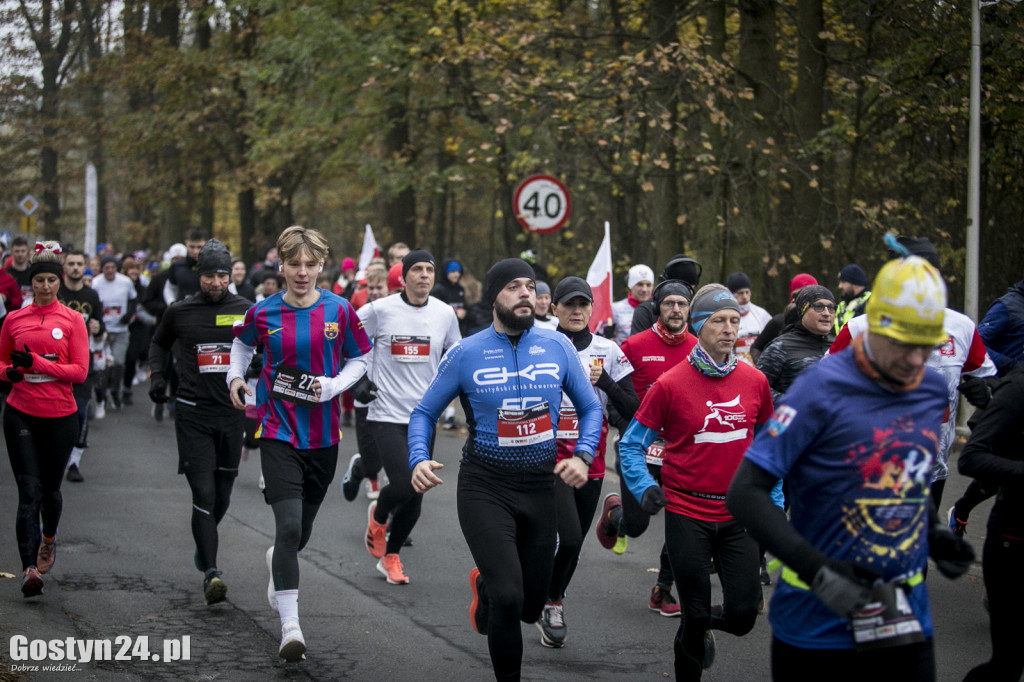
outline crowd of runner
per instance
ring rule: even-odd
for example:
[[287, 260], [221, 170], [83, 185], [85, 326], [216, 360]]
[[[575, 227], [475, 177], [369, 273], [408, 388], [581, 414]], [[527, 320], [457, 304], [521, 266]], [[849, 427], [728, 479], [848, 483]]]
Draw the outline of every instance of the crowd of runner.
[[[993, 304], [979, 325], [948, 307], [938, 251], [927, 239], [886, 236], [887, 261], [872, 282], [857, 263], [842, 268], [830, 289], [805, 272], [791, 278], [789, 305], [775, 316], [753, 302], [750, 276], [735, 271], [721, 283], [702, 282], [702, 264], [681, 253], [670, 258], [659, 275], [645, 263], [627, 269], [627, 297], [613, 303], [610, 320], [593, 320], [595, 294], [585, 279], [570, 275], [552, 283], [531, 252], [495, 262], [479, 282], [459, 262], [398, 243], [360, 270], [351, 257], [336, 261], [323, 234], [293, 225], [251, 267], [199, 229], [161, 254], [118, 253], [104, 244], [93, 255], [55, 243], [13, 239], [0, 272], [0, 376], [5, 440], [18, 490], [17, 536], [25, 598], [43, 595], [45, 574], [54, 568], [62, 506], [61, 483], [86, 480], [89, 421], [135, 401], [134, 387], [147, 384], [153, 420], [173, 416], [182, 473], [191, 492], [194, 559], [207, 605], [226, 600], [229, 580], [217, 567], [218, 533], [242, 459], [260, 452], [260, 488], [275, 517], [275, 543], [266, 550], [269, 605], [281, 616], [280, 658], [299, 662], [307, 649], [298, 610], [299, 557], [336, 473], [341, 425], [355, 426], [358, 446], [339, 482], [345, 500], [368, 499], [365, 545], [389, 585], [410, 583], [400, 552], [410, 544], [426, 492], [450, 476], [432, 456], [436, 428], [455, 429], [458, 400], [468, 433], [456, 475], [459, 524], [476, 565], [468, 568], [470, 626], [486, 639], [496, 680], [520, 679], [524, 623], [536, 624], [546, 648], [567, 645], [571, 582], [592, 527], [599, 545], [618, 555], [660, 515], [665, 521], [659, 573], [646, 602], [652, 611], [680, 620], [672, 646], [676, 679], [697, 681], [719, 655], [714, 630], [744, 636], [766, 609], [762, 588], [776, 581], [767, 615], [772, 628], [771, 668], [774, 679], [811, 679], [827, 668], [839, 679], [862, 679], [879, 671], [902, 680], [936, 679], [932, 621], [926, 585], [929, 557], [943, 576], [958, 578], [976, 557], [966, 538], [971, 509], [996, 494], [982, 556], [994, 654], [968, 680], [1018, 680], [1024, 668], [1013, 625], [1024, 596], [1016, 571], [1024, 557], [1024, 464], [1017, 453], [1024, 417], [1024, 280]], [[962, 395], [975, 409], [958, 469], [974, 479], [961, 499], [940, 512]], [[618, 474], [619, 490], [599, 498], [608, 470]], [[722, 582], [722, 604], [712, 604], [712, 574]]]

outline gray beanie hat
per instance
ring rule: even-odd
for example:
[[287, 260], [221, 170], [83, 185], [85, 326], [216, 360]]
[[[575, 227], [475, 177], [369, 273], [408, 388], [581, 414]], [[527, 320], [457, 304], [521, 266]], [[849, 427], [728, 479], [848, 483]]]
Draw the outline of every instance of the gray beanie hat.
[[720, 284], [708, 284], [698, 290], [691, 301], [690, 312], [690, 325], [693, 333], [698, 334], [706, 321], [715, 313], [724, 309], [731, 309], [741, 313], [738, 302], [728, 288]]

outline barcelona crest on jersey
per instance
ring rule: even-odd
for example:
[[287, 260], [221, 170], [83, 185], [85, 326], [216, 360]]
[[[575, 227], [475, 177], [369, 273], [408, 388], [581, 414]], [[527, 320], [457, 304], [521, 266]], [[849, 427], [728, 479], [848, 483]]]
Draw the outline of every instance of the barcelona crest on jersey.
[[339, 326], [337, 322], [325, 322], [324, 327], [324, 335], [326, 339], [332, 340], [337, 339], [339, 332]]

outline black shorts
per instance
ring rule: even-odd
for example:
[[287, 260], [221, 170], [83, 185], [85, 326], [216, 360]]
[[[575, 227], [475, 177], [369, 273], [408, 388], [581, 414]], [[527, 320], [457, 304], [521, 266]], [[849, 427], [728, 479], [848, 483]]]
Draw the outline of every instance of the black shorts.
[[240, 411], [217, 411], [193, 406], [177, 401], [175, 408], [175, 426], [179, 456], [178, 474], [204, 473], [216, 471], [237, 474], [241, 455], [242, 437], [244, 426], [244, 413]]
[[338, 444], [322, 448], [301, 450], [294, 448], [289, 442], [262, 438], [257, 440], [260, 446], [262, 471], [265, 482], [264, 494], [267, 504], [271, 504], [288, 499], [299, 499], [312, 504], [320, 504], [324, 499], [335, 474], [339, 448]]

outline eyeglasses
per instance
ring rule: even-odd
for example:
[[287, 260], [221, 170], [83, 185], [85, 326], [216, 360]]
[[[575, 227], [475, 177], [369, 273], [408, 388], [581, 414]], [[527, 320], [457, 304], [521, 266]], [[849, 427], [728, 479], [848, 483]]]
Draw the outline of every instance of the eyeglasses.
[[822, 313], [826, 311], [833, 314], [836, 312], [836, 306], [832, 304], [814, 303], [810, 305], [816, 313]]
[[660, 307], [666, 307], [670, 309], [677, 308], [684, 310], [688, 309], [690, 304], [685, 301], [668, 301], [666, 300], [661, 302]]

